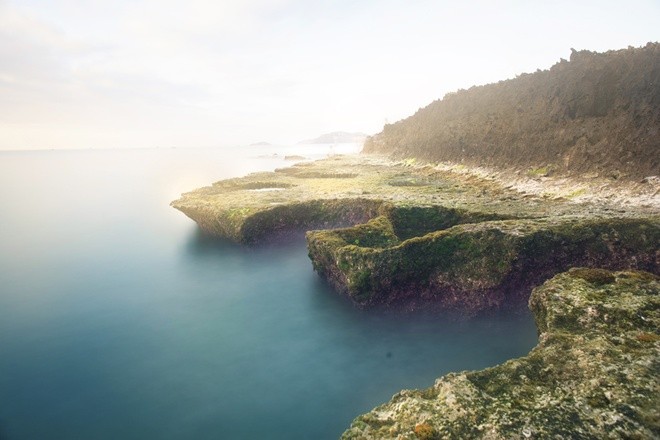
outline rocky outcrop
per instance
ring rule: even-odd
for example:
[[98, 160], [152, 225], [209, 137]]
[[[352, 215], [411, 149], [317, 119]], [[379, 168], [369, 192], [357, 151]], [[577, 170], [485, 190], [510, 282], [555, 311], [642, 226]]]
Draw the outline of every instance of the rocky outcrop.
[[597, 53], [586, 51], [572, 51], [570, 61], [562, 60], [547, 70], [521, 75], [513, 79], [451, 93], [423, 108], [409, 118], [385, 126], [382, 132], [366, 140], [364, 152], [389, 154], [399, 158], [414, 157], [432, 162], [447, 161], [472, 165], [519, 169], [539, 174], [557, 173], [578, 175], [588, 173], [615, 178], [639, 179], [660, 174], [660, 43], [650, 43], [644, 47]]
[[[380, 198], [368, 195], [362, 196], [356, 184], [370, 188], [373, 173], [368, 172], [375, 166], [366, 162], [362, 168], [351, 167], [351, 158], [344, 161], [339, 156], [314, 163], [301, 163], [271, 172], [255, 173], [242, 178], [224, 180], [182, 195], [180, 199], [173, 201], [171, 205], [193, 219], [205, 233], [243, 244], [254, 244], [268, 242], [293, 233], [301, 233], [309, 229], [338, 227], [359, 224], [377, 215], [383, 202]], [[364, 172], [362, 176], [356, 175], [357, 171]]]
[[647, 439], [660, 437], [660, 280], [656, 276], [642, 272], [614, 272], [580, 268], [558, 275], [533, 291], [529, 303], [540, 333], [538, 345], [526, 356], [483, 371], [452, 373], [438, 379], [432, 387], [424, 390], [406, 390], [395, 395], [391, 401], [355, 419], [342, 439], [435, 439], [456, 438], [485, 439], [569, 438], [574, 439]]
[[478, 221], [474, 218], [466, 220], [455, 214], [436, 210], [433, 215], [456, 222], [456, 226], [403, 240], [394, 229], [412, 230], [424, 218], [421, 212], [409, 217], [411, 221], [395, 228], [389, 218], [382, 216], [356, 227], [326, 231], [314, 231], [307, 234], [309, 253], [316, 271], [338, 290], [348, 294], [359, 306], [392, 305], [411, 307], [434, 306], [444, 308], [458, 308], [468, 313], [513, 304], [526, 300], [530, 289], [551, 276], [574, 266], [645, 269], [656, 272], [660, 266], [660, 217], [636, 218], [606, 218], [570, 216], [498, 221]]
[[241, 178], [224, 180], [185, 194], [171, 205], [197, 222], [201, 229], [209, 234], [245, 244], [263, 243], [294, 232], [303, 233], [311, 229], [330, 228], [360, 224], [379, 215], [390, 215], [399, 236], [406, 238], [461, 222], [489, 219], [526, 218], [573, 211], [574, 207], [569, 204], [537, 198], [522, 198], [520, 194], [494, 183], [477, 179], [467, 179], [452, 172], [437, 170], [431, 167], [418, 167], [367, 156], [336, 156], [312, 163], [301, 163], [269, 173], [257, 173]]
[[270, 173], [257, 173], [242, 178], [226, 180], [184, 195], [172, 205], [187, 214], [207, 233], [245, 244], [263, 243], [289, 234], [324, 228], [307, 233], [309, 254], [315, 270], [339, 291], [347, 294], [358, 306], [377, 306], [458, 308], [470, 313], [525, 301], [529, 290], [553, 275], [576, 265], [606, 267], [612, 269], [634, 268], [659, 272], [660, 217], [652, 207], [622, 210], [602, 204], [578, 203], [571, 199], [538, 197], [508, 189], [494, 181], [469, 177], [429, 166], [416, 166], [406, 162], [392, 163], [381, 158], [359, 157], [336, 157], [312, 163], [304, 163]]

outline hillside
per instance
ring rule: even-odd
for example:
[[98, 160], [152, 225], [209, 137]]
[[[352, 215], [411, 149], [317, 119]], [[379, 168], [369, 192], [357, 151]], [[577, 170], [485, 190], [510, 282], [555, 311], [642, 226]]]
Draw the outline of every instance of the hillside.
[[552, 173], [577, 175], [597, 173], [603, 177], [638, 179], [660, 173], [660, 43], [649, 43], [644, 47], [598, 53], [572, 50], [570, 61], [562, 60], [547, 70], [520, 75], [514, 79], [451, 93], [421, 109], [412, 116], [396, 123], [386, 125], [381, 133], [367, 139], [363, 152], [384, 153], [399, 158], [413, 157], [434, 162], [443, 161], [527, 170], [541, 174]]

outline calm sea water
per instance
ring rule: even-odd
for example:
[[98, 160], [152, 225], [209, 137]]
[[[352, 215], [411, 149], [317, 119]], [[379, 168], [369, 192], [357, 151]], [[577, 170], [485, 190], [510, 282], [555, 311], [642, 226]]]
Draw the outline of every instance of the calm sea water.
[[400, 315], [358, 310], [324, 285], [313, 273], [303, 241], [255, 249], [244, 249], [200, 236], [193, 222], [167, 205], [182, 192], [224, 178], [286, 165], [280, 156], [271, 156], [271, 150], [253, 148], [240, 150], [165, 150], [0, 152], [0, 439], [336, 439], [355, 416], [389, 399], [398, 389], [429, 387], [437, 376], [450, 371], [483, 368], [526, 353], [536, 342], [536, 332], [530, 313], [462, 320], [450, 316]]

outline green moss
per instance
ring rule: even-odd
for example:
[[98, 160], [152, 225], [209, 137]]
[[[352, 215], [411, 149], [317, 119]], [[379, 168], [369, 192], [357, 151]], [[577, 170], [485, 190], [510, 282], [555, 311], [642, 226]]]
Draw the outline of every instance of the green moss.
[[360, 247], [381, 248], [393, 246], [399, 243], [399, 239], [394, 232], [392, 225], [388, 219], [382, 215], [371, 220], [364, 224], [349, 228], [336, 230], [334, 233], [348, 244], [353, 244]]
[[576, 278], [579, 278], [598, 286], [614, 283], [615, 279], [614, 275], [609, 271], [603, 269], [587, 268], [574, 268], [569, 271], [570, 275]]
[[250, 208], [246, 207], [240, 207], [238, 208], [233, 208], [229, 210], [228, 210], [226, 214], [228, 218], [233, 219], [242, 219], [246, 217], [251, 213], [254, 211]]
[[544, 177], [548, 176], [552, 172], [553, 168], [550, 164], [545, 166], [536, 168], [529, 169], [526, 174], [530, 177]]
[[255, 212], [251, 212], [249, 217], [242, 219], [241, 229], [242, 241], [246, 243], [251, 243], [267, 241], [268, 236], [274, 237], [289, 231], [297, 231], [316, 228], [344, 226], [348, 224], [361, 223], [376, 215], [381, 205], [378, 201], [357, 198], [349, 201], [337, 200], [319, 200], [275, 206], [267, 210], [262, 210]]
[[[441, 378], [430, 389], [402, 391], [389, 402], [358, 418], [341, 438], [348, 439], [371, 438], [408, 438], [411, 431], [417, 436], [436, 435], [441, 438], [655, 438], [660, 431], [660, 421], [657, 416], [657, 389], [660, 385], [656, 332], [634, 332], [637, 345], [624, 344], [630, 328], [630, 316], [642, 315], [647, 326], [656, 330], [660, 325], [660, 281], [654, 276], [642, 277], [633, 272], [613, 273], [614, 282], [600, 285], [588, 282], [569, 273], [558, 275], [535, 290], [530, 300], [537, 322], [546, 322], [538, 345], [528, 355], [482, 371], [449, 374]], [[582, 316], [581, 325], [568, 332], [562, 323], [572, 321]], [[612, 319], [599, 319], [597, 314], [606, 311]], [[545, 316], [537, 315], [540, 309]]]
[[371, 273], [367, 270], [362, 270], [353, 274], [350, 279], [348, 286], [351, 291], [356, 292], [355, 296], [358, 300], [362, 299], [361, 296], [371, 291], [373, 287]]
[[[323, 239], [317, 241], [310, 255], [314, 261], [316, 252], [333, 254], [334, 258], [324, 258], [330, 266], [339, 261], [347, 263], [335, 268], [327, 267], [320, 273], [327, 277], [335, 277], [335, 282], [340, 284], [342, 279], [362, 280], [358, 283], [351, 283], [350, 290], [354, 299], [359, 297], [362, 304], [373, 303], [377, 297], [385, 302], [394, 301], [411, 291], [444, 292], [450, 289], [457, 294], [452, 296], [463, 304], [472, 303], [472, 307], [483, 307], [493, 304], [490, 292], [511, 290], [511, 279], [529, 285], [575, 265], [591, 264], [622, 265], [634, 261], [642, 267], [655, 267], [656, 240], [660, 238], [660, 227], [652, 220], [618, 219], [575, 219], [490, 221], [473, 224], [465, 224], [398, 242], [386, 218], [380, 217], [365, 225], [336, 231], [318, 232]], [[571, 273], [576, 277], [597, 284], [614, 282], [610, 275], [598, 270], [582, 269]], [[401, 224], [401, 211], [413, 218], [415, 210], [394, 208], [389, 214]], [[566, 314], [563, 324], [568, 330], [579, 326], [578, 318]], [[369, 267], [370, 273], [369, 283], [360, 272]]]
[[473, 223], [492, 220], [511, 218], [510, 216], [476, 212], [458, 209], [447, 208], [442, 206], [396, 206], [389, 214], [389, 216], [396, 234], [400, 239], [405, 240], [413, 237], [422, 236], [428, 233], [449, 228], [458, 224]]
[[575, 190], [565, 196], [567, 199], [571, 199], [579, 197], [584, 195], [588, 192], [587, 191], [585, 188], [582, 188]]

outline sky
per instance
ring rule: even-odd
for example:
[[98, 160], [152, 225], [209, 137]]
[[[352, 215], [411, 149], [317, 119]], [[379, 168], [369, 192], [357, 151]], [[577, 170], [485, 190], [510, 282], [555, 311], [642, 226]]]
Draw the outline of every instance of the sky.
[[258, 142], [292, 143], [333, 131], [379, 132], [384, 125], [406, 117], [451, 91], [514, 77], [520, 73], [549, 68], [561, 58], [569, 59], [571, 48], [601, 51], [642, 45], [660, 39], [660, 0], [600, 1], [499, 1], [353, 0], [0, 0], [0, 149], [202, 147], [245, 145]]

